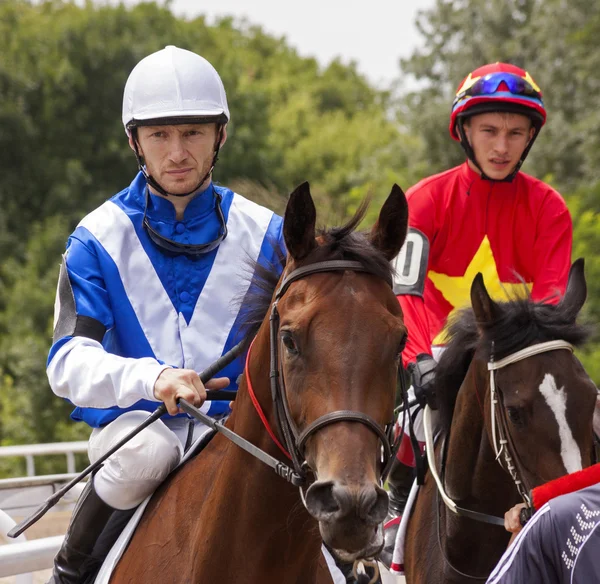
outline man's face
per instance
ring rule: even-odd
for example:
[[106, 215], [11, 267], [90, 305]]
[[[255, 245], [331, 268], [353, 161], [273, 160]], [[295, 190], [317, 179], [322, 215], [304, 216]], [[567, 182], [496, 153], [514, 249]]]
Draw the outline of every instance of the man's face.
[[490, 178], [496, 180], [502, 180], [510, 174], [518, 163], [525, 148], [533, 136], [535, 131], [529, 118], [525, 115], [508, 113], [485, 113], [472, 116], [465, 121], [464, 128], [468, 139], [475, 154], [475, 158], [483, 171]]
[[143, 157], [149, 174], [170, 194], [182, 194], [190, 192], [195, 188], [210, 169], [214, 154], [215, 145], [217, 137], [217, 126], [214, 122], [209, 124], [190, 124], [159, 126], [142, 126], [138, 128], [137, 133], [140, 153]]

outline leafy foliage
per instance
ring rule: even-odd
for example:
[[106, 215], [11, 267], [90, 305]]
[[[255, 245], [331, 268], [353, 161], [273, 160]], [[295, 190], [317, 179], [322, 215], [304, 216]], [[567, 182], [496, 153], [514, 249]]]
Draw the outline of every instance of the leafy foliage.
[[81, 217], [128, 184], [137, 170], [121, 122], [121, 100], [127, 75], [141, 58], [171, 43], [202, 54], [219, 70], [227, 90], [232, 117], [228, 130], [229, 139], [221, 154], [214, 178], [282, 211], [288, 194], [299, 182], [310, 179], [315, 196], [332, 220], [347, 215], [365, 190], [383, 177], [376, 196], [384, 199], [391, 185], [387, 179], [396, 171], [389, 144], [400, 144], [403, 133], [388, 117], [392, 106], [389, 94], [372, 88], [353, 66], [334, 61], [322, 69], [314, 59], [301, 57], [282, 39], [275, 38], [246, 22], [224, 19], [209, 27], [203, 17], [187, 20], [175, 17], [167, 7], [147, 2], [131, 7], [72, 3], [60, 0], [42, 2], [7, 0], [0, 1], [0, 173], [0, 333], [0, 444], [31, 443], [83, 438], [90, 430], [68, 421], [69, 404], [56, 398], [48, 387], [44, 368], [52, 336], [53, 306], [60, 256], [67, 238]]
[[[202, 16], [188, 20], [176, 17], [168, 7], [149, 2], [132, 7], [86, 4], [80, 6], [65, 0], [0, 0], [0, 295], [0, 444], [39, 442], [85, 438], [89, 430], [68, 420], [69, 405], [53, 395], [46, 382], [45, 365], [52, 332], [52, 309], [59, 263], [66, 239], [81, 217], [129, 183], [137, 170], [120, 121], [122, 91], [129, 72], [142, 57], [171, 43], [203, 54], [221, 72], [233, 116], [214, 178], [281, 212], [289, 192], [301, 181], [308, 180], [321, 212], [332, 223], [347, 217], [368, 193], [374, 198], [370, 222], [395, 181], [405, 190], [421, 178], [459, 163], [465, 156], [447, 132], [450, 105], [458, 83], [473, 68], [494, 60], [510, 61], [527, 69], [543, 89], [549, 118], [525, 166], [526, 171], [550, 181], [566, 195], [575, 223], [574, 257], [585, 256], [589, 292], [585, 315], [594, 323], [600, 319], [600, 144], [600, 110], [596, 107], [600, 81], [600, 53], [596, 50], [600, 27], [600, 4], [583, 0], [438, 0], [434, 7], [418, 16], [423, 45], [401, 64], [403, 74], [416, 77], [418, 90], [403, 96], [373, 88], [354, 67], [335, 60], [323, 68], [312, 58], [301, 57], [284, 39], [273, 37], [249, 22], [225, 18], [210, 26]], [[594, 379], [600, 382], [599, 337], [581, 357]], [[12, 460], [0, 466], [0, 474], [19, 471]]]

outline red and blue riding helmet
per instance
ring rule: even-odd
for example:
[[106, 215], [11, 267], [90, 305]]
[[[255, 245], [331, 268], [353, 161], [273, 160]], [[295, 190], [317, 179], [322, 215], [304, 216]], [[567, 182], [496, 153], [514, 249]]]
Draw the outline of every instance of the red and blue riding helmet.
[[546, 119], [546, 112], [543, 102], [541, 90], [528, 72], [511, 64], [497, 62], [480, 67], [471, 72], [459, 85], [452, 107], [449, 129], [453, 139], [460, 142], [468, 157], [481, 170], [475, 158], [474, 153], [466, 137], [463, 126], [464, 120], [473, 115], [492, 112], [513, 113], [524, 115], [530, 118], [535, 129], [535, 133], [523, 153], [514, 171], [503, 180], [511, 181], [519, 170]]

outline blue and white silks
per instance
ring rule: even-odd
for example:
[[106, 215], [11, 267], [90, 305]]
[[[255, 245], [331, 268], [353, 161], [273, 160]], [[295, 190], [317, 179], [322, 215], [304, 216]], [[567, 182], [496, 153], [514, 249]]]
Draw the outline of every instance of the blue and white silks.
[[[105, 425], [129, 409], [155, 410], [158, 403], [153, 394], [154, 382], [166, 366], [189, 368], [200, 372], [238, 342], [241, 319], [239, 301], [248, 290], [250, 279], [248, 260], [257, 260], [264, 265], [277, 263], [278, 249], [284, 249], [281, 217], [225, 188], [211, 185], [187, 205], [182, 222], [176, 219], [173, 205], [166, 199], [151, 194], [147, 214], [151, 227], [165, 237], [181, 243], [196, 244], [212, 241], [218, 236], [220, 227], [215, 208], [214, 188], [222, 197], [222, 208], [228, 229], [228, 236], [215, 250], [195, 258], [164, 253], [151, 242], [143, 227], [146, 182], [140, 172], [129, 186], [84, 218], [67, 242], [66, 267], [73, 293], [77, 315], [91, 317], [107, 327], [102, 343], [83, 336], [63, 337], [54, 343], [48, 356], [47, 373], [53, 392], [77, 405], [71, 417], [97, 427]], [[239, 358], [219, 374], [231, 378], [230, 389], [236, 389], [235, 381], [243, 371], [243, 359]], [[206, 402], [201, 409], [212, 416], [228, 411], [227, 402]], [[60, 317], [60, 304], [57, 300], [54, 325]]]

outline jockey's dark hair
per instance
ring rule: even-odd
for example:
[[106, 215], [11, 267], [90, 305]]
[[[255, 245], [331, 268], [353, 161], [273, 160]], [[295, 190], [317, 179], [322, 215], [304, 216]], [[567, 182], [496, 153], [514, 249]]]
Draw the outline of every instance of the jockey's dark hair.
[[[369, 272], [387, 281], [392, 280], [393, 268], [382, 252], [371, 244], [366, 233], [355, 231], [364, 217], [371, 200], [367, 198], [361, 204], [351, 219], [344, 226], [319, 230], [317, 235], [318, 245], [301, 263], [302, 267], [326, 260], [344, 260], [357, 261], [369, 267]], [[285, 265], [285, 258], [282, 252], [274, 262], [265, 262], [264, 258], [257, 261], [248, 260], [248, 270], [251, 274], [251, 282], [248, 290], [241, 300], [241, 316], [242, 322], [241, 333], [248, 342], [252, 340], [258, 331], [268, 310], [282, 270]]]
[[537, 343], [562, 339], [577, 347], [583, 344], [590, 335], [591, 329], [587, 325], [578, 323], [574, 320], [572, 310], [560, 303], [555, 305], [531, 300], [528, 290], [523, 286], [526, 297], [515, 298], [505, 302], [497, 302], [498, 316], [493, 322], [478, 325], [472, 308], [465, 308], [451, 318], [448, 328], [449, 340], [436, 368], [436, 386], [440, 409], [440, 421], [445, 430], [449, 430], [458, 393], [476, 350], [480, 350], [482, 359], [489, 360], [493, 341], [494, 347], [494, 360], [499, 360], [519, 350]]

